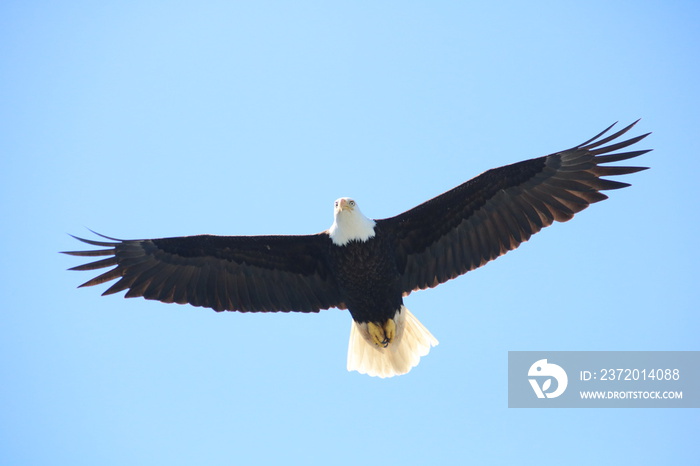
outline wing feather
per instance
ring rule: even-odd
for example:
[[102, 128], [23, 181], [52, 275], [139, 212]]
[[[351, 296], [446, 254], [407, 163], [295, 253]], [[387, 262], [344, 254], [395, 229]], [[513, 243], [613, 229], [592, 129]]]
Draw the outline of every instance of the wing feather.
[[379, 226], [397, 238], [397, 264], [402, 275], [403, 293], [407, 294], [414, 290], [431, 287], [474, 269], [508, 252], [554, 221], [565, 222], [591, 204], [608, 198], [602, 191], [628, 187], [628, 183], [602, 178], [636, 173], [647, 168], [628, 166], [606, 166], [602, 164], [631, 159], [650, 151], [642, 150], [612, 153], [637, 143], [646, 137], [649, 133], [614, 143], [638, 122], [634, 123], [608, 136], [603, 137], [614, 125], [584, 143], [568, 150], [490, 170], [465, 183], [398, 216], [377, 221]]
[[126, 290], [125, 297], [142, 297], [169, 303], [189, 304], [211, 308], [217, 311], [268, 312], [282, 311], [317, 312], [322, 309], [341, 306], [338, 288], [326, 262], [326, 252], [331, 242], [325, 232], [317, 235], [297, 236], [249, 236], [225, 237], [208, 235], [142, 240], [122, 240], [106, 237], [109, 241], [98, 241], [75, 237], [82, 242], [107, 249], [64, 252], [70, 255], [81, 257], [106, 256], [110, 257], [74, 267], [70, 270], [87, 271], [116, 266], [80, 286], [92, 286], [119, 279], [102, 294], [107, 295]]

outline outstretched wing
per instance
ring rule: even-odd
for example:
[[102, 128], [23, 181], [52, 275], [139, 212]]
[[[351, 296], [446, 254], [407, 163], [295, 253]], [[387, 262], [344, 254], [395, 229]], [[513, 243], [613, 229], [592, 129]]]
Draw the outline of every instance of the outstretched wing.
[[336, 282], [328, 269], [325, 259], [330, 240], [326, 233], [306, 236], [240, 236], [230, 237], [209, 235], [139, 240], [120, 240], [102, 236], [111, 241], [98, 241], [76, 238], [86, 243], [108, 249], [64, 252], [76, 256], [110, 256], [104, 259], [69, 269], [83, 271], [117, 266], [89, 281], [80, 286], [90, 286], [120, 279], [102, 294], [107, 295], [128, 289], [125, 297], [142, 297], [168, 303], [172, 302], [212, 308], [217, 311], [267, 312], [282, 311], [315, 312], [332, 307], [342, 307]]
[[564, 222], [593, 203], [608, 198], [601, 191], [630, 186], [625, 183], [603, 179], [602, 176], [624, 175], [644, 170], [644, 167], [608, 166], [602, 164], [629, 159], [648, 152], [644, 150], [616, 153], [611, 152], [628, 147], [646, 137], [649, 133], [624, 141], [603, 146], [620, 137], [634, 126], [635, 122], [616, 133], [600, 139], [613, 125], [585, 143], [568, 150], [490, 170], [443, 194], [395, 217], [379, 220], [377, 224], [398, 239], [397, 253], [399, 270], [402, 275], [402, 289], [406, 295], [414, 290], [432, 287], [472, 270], [515, 248], [535, 233], [557, 221]]

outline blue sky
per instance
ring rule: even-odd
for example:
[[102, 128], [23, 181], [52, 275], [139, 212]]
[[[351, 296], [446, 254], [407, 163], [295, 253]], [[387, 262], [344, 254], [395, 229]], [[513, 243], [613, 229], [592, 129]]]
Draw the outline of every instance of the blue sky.
[[[517, 350], [698, 350], [698, 329], [699, 145], [700, 7], [692, 1], [644, 2], [59, 2], [6, 1], [0, 7], [0, 204], [2, 213], [0, 283], [4, 300], [0, 317], [0, 463], [9, 465], [238, 464], [421, 464], [688, 464], [697, 458], [698, 410], [507, 409], [507, 352]], [[92, 275], [64, 270], [81, 262], [56, 252], [80, 248], [67, 234], [89, 235], [85, 227], [116, 237], [142, 238], [198, 234], [305, 234], [325, 230], [332, 221], [332, 200], [353, 196], [368, 216], [391, 217], [490, 168], [572, 147], [618, 120], [623, 124], [641, 118], [634, 134], [654, 131], [640, 146], [655, 149], [638, 162], [653, 169], [624, 178], [633, 184], [571, 220], [544, 230], [514, 252], [436, 289], [412, 294], [405, 303], [441, 342], [409, 375], [385, 380], [345, 372], [350, 317], [335, 309], [315, 315], [226, 313], [99, 294], [106, 288], [75, 289]]]

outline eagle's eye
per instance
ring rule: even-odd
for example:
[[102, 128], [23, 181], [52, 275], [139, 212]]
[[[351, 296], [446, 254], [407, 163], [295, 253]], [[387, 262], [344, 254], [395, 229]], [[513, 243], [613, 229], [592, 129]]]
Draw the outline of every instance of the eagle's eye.
[[350, 202], [349, 200], [349, 205], [353, 207], [354, 207], [356, 203], [354, 202], [356, 201], [351, 200]]

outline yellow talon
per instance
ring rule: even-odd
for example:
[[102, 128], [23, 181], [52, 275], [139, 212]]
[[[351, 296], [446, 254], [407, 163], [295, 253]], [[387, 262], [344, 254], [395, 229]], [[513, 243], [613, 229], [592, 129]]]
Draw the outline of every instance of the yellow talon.
[[387, 342], [385, 346], [389, 344], [392, 340], [393, 341], [396, 335], [396, 325], [394, 320], [392, 319], [388, 319], [384, 324], [384, 331]]
[[386, 348], [396, 335], [396, 325], [393, 319], [389, 319], [383, 324], [379, 324], [372, 322], [367, 322], [367, 330], [373, 341], [377, 346]]
[[385, 346], [385, 339], [383, 330], [380, 326], [373, 322], [367, 322], [367, 329], [370, 336], [375, 345], [380, 346]]

